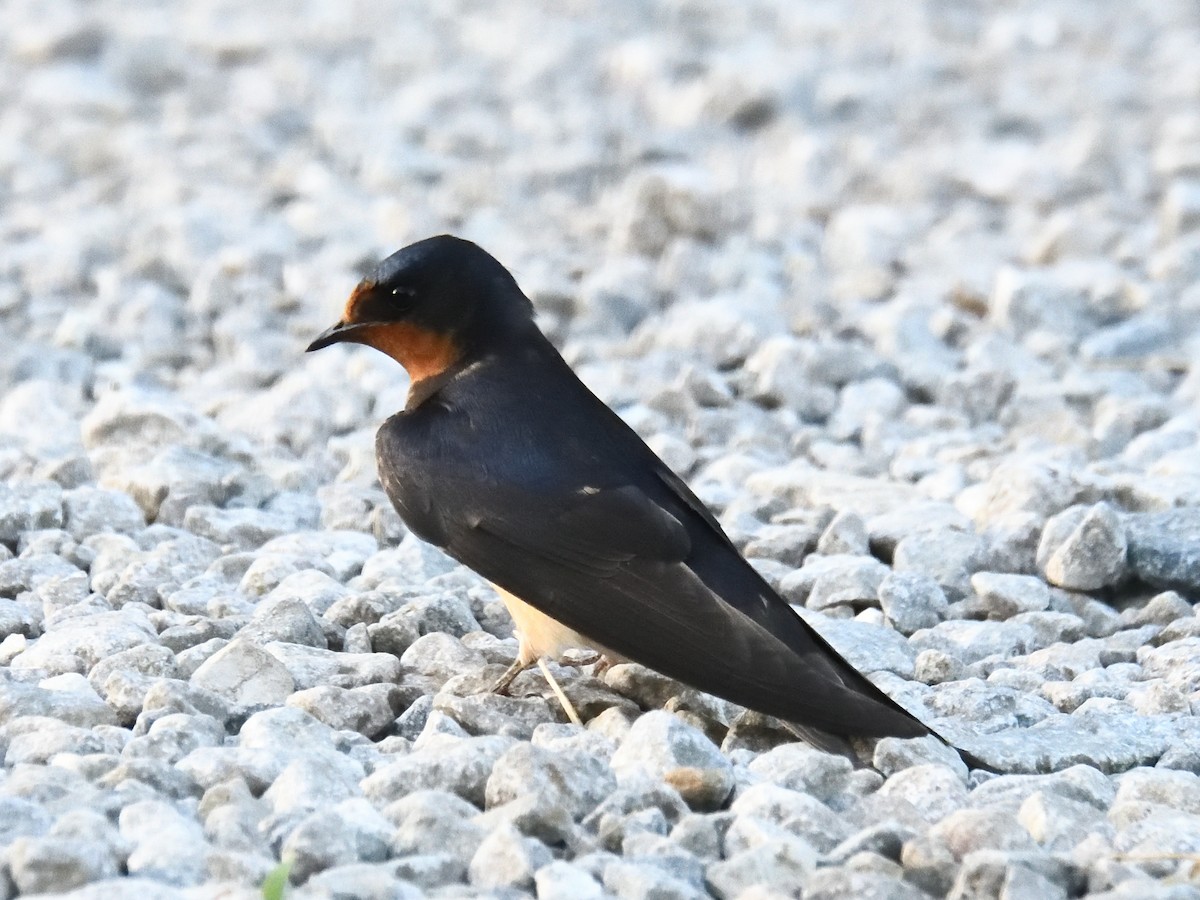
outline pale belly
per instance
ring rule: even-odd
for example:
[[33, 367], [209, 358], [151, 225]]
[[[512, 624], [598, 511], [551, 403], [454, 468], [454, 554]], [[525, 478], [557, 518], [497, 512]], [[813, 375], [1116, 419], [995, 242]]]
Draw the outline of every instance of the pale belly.
[[513, 619], [520, 646], [518, 659], [525, 664], [532, 664], [543, 656], [557, 661], [568, 650], [590, 650], [603, 654], [611, 663], [619, 662], [622, 658], [536, 609], [511, 593], [493, 585]]

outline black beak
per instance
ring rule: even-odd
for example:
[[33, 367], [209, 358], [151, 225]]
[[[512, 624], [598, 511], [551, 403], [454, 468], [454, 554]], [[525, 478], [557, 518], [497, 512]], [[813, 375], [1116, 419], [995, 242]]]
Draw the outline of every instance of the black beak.
[[336, 343], [355, 340], [355, 336], [365, 327], [372, 323], [356, 323], [348, 324], [340, 321], [324, 331], [314, 339], [306, 349], [306, 353], [322, 349]]

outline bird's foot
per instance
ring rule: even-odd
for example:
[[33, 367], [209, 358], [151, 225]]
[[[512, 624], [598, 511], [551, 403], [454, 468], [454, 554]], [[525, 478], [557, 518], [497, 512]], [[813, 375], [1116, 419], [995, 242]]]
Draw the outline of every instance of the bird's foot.
[[[490, 688], [491, 693], [506, 695], [511, 684], [519, 674], [535, 665], [539, 667], [549, 686], [572, 723], [582, 725], [582, 721], [573, 705], [551, 672], [544, 659], [540, 657], [534, 662], [526, 662], [519, 654], [518, 657]], [[599, 654], [593, 654], [593, 658], [581, 661], [577, 659], [564, 659], [561, 664], [568, 666], [577, 666], [588, 665], [598, 660], [597, 665], [603, 665], [607, 668], [607, 660]]]
[[566, 654], [559, 661], [560, 665], [580, 668], [591, 665], [594, 667], [592, 673], [593, 677], [600, 678], [613, 664], [609, 658], [601, 653], [593, 651], [585, 654]]
[[509, 688], [514, 679], [522, 672], [531, 667], [535, 663], [524, 661], [520, 655], [503, 674], [496, 681], [489, 690], [492, 693], [503, 695], [507, 694]]

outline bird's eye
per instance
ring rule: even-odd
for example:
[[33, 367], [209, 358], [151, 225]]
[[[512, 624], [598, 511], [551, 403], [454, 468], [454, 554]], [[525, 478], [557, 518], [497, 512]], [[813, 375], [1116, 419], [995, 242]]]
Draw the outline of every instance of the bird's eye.
[[404, 287], [396, 287], [391, 290], [392, 296], [399, 296], [410, 297], [414, 295], [414, 291], [410, 288]]

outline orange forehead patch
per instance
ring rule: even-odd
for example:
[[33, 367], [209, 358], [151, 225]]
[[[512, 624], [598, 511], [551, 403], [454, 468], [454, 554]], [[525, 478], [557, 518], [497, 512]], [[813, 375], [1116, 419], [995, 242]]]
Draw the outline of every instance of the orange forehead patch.
[[455, 364], [461, 356], [461, 349], [452, 336], [408, 323], [384, 323], [364, 328], [357, 340], [392, 357], [406, 369], [413, 383], [439, 375]]
[[368, 280], [364, 280], [356, 285], [346, 303], [342, 319], [345, 324], [352, 324], [360, 321], [359, 314], [364, 301], [369, 296], [376, 286], [374, 282]]

